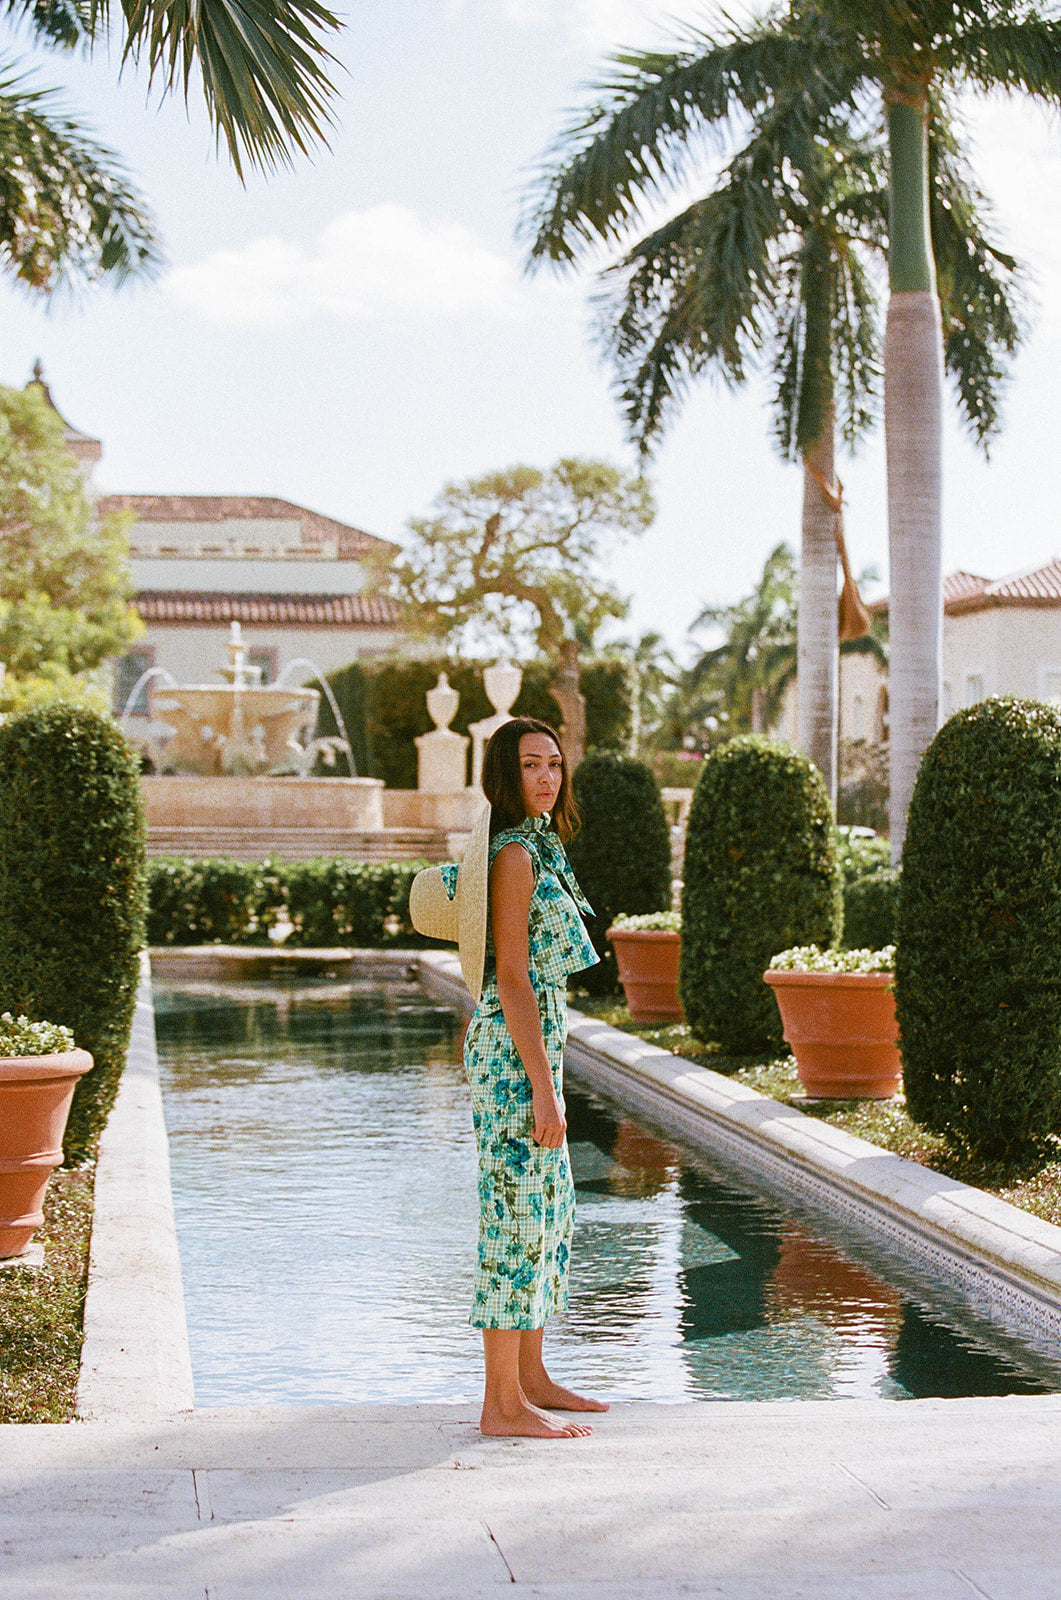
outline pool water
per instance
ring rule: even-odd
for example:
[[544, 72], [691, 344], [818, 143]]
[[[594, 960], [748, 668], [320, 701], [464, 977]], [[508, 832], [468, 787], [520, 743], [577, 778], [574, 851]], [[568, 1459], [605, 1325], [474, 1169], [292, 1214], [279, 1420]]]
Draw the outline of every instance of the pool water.
[[[312, 980], [236, 984], [162, 980], [155, 984], [160, 1057], [197, 1404], [457, 1401], [477, 1398], [481, 1382], [481, 1337], [468, 1323], [476, 1232], [475, 1154], [467, 1087], [459, 1061], [463, 1022], [410, 985]], [[1043, 1392], [1061, 1389], [1061, 1365], [978, 1320], [949, 1289], [917, 1275], [897, 1255], [755, 1193], [754, 1179], [735, 1177], [568, 1082], [569, 1139], [578, 1195], [569, 1313], [547, 1329], [547, 1347], [556, 1376], [611, 1398], [791, 1400], [855, 1397], [905, 1398]]]

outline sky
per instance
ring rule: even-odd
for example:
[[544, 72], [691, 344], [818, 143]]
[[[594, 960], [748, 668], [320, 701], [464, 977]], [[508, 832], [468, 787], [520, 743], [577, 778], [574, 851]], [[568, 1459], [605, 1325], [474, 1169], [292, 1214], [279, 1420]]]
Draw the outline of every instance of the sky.
[[[8, 31], [3, 48], [116, 150], [155, 210], [168, 261], [157, 282], [42, 305], [11, 286], [0, 287], [0, 383], [24, 384], [39, 356], [61, 412], [105, 445], [96, 483], [106, 492], [277, 495], [399, 542], [445, 483], [523, 461], [544, 467], [565, 455], [600, 456], [634, 468], [608, 375], [589, 337], [591, 276], [526, 275], [515, 229], [523, 197], [544, 151], [613, 50], [674, 40], [670, 17], [717, 22], [718, 8], [641, 0], [362, 0], [342, 14], [348, 25], [336, 46], [340, 92], [331, 148], [274, 175], [240, 180], [215, 148], [202, 107], [148, 95], [144, 80], [101, 51], [88, 61], [33, 50]], [[1017, 362], [990, 463], [964, 440], [954, 408], [948, 407], [945, 442], [944, 564], [997, 577], [1061, 555], [1061, 446], [1061, 123], [1038, 110], [1001, 100], [965, 106], [972, 156], [1007, 243], [1028, 265], [1036, 305], [1030, 335]], [[737, 393], [707, 380], [690, 395], [650, 468], [659, 508], [653, 528], [615, 553], [609, 574], [633, 602], [624, 634], [657, 629], [682, 656], [698, 610], [747, 593], [778, 540], [798, 544], [801, 474], [772, 451], [767, 384], [756, 380]], [[887, 588], [884, 450], [880, 429], [853, 460], [839, 460], [854, 569], [875, 567]]]

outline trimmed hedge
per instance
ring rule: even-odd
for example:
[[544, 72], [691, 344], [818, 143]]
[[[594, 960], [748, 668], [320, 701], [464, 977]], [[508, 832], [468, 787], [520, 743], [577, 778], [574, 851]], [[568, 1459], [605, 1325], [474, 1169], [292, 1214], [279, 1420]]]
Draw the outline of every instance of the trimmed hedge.
[[[417, 754], [413, 740], [433, 727], [424, 698], [443, 670], [461, 697], [458, 712], [451, 725], [455, 732], [466, 733], [470, 724], [494, 714], [483, 687], [484, 663], [456, 661], [443, 657], [374, 664], [354, 663], [328, 676], [348, 731], [359, 775], [381, 777], [390, 788], [415, 789], [417, 785]], [[620, 748], [629, 736], [631, 717], [629, 677], [625, 662], [606, 659], [582, 665], [579, 682], [586, 701], [588, 747]], [[562, 713], [547, 687], [552, 670], [540, 661], [524, 665], [521, 691], [512, 709], [514, 715], [530, 715], [558, 726]], [[338, 732], [329, 704], [322, 697], [317, 730], [319, 736], [333, 736]], [[346, 772], [344, 757], [335, 771]]]
[[417, 939], [407, 915], [410, 881], [425, 862], [356, 863], [342, 859], [319, 859], [289, 864], [284, 871], [288, 914], [293, 925], [285, 945], [304, 947], [352, 946], [375, 947], [398, 943], [410, 943]]
[[594, 993], [612, 992], [619, 987], [618, 970], [612, 946], [604, 936], [618, 913], [643, 914], [671, 909], [670, 833], [657, 781], [647, 764], [609, 752], [593, 751], [578, 765], [573, 777], [574, 794], [583, 822], [568, 851], [578, 882], [596, 915], [586, 921], [593, 945], [601, 957], [600, 963], [576, 976], [575, 982]]
[[845, 885], [843, 893], [843, 914], [844, 946], [849, 949], [879, 949], [896, 943], [896, 923], [900, 876], [898, 871], [889, 867], [882, 867]]
[[938, 733], [921, 764], [908, 817], [897, 928], [896, 995], [907, 1103], [912, 1117], [965, 1153], [1010, 1164], [1039, 1156], [1061, 1127], [1061, 712], [1037, 701], [992, 698], [956, 714]]
[[294, 926], [284, 942], [289, 947], [381, 946], [424, 943], [412, 928], [408, 913], [409, 886], [422, 861], [370, 863], [325, 858], [289, 863], [274, 858], [262, 863], [221, 859], [156, 858], [148, 863], [148, 943], [161, 946], [208, 944], [271, 945], [271, 931], [285, 913]]
[[753, 734], [728, 742], [707, 756], [690, 808], [684, 867], [680, 995], [693, 1034], [737, 1054], [780, 1045], [783, 1029], [776, 1003], [762, 976], [774, 955], [794, 946], [838, 944], [843, 921], [832, 810], [820, 774], [803, 755]]
[[243, 944], [269, 944], [270, 932], [286, 903], [284, 862], [245, 862], [232, 860], [159, 857], [148, 862], [148, 895], [147, 940], [150, 945]]
[[0, 1009], [69, 1026], [78, 1045], [92, 1053], [95, 1067], [78, 1083], [66, 1129], [63, 1152], [68, 1166], [91, 1158], [114, 1101], [126, 1056], [139, 979], [139, 953], [143, 945], [145, 897], [144, 836], [138, 758], [111, 720], [83, 707], [61, 703], [13, 717], [0, 728]]

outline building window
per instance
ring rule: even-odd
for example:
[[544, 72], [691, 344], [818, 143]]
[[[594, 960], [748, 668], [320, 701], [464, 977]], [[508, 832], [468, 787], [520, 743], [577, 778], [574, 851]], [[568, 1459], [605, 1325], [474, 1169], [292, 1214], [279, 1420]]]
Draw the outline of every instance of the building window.
[[140, 687], [134, 703], [130, 704], [130, 698], [144, 674], [155, 665], [155, 649], [149, 646], [142, 646], [127, 653], [117, 661], [115, 675], [114, 706], [115, 714], [121, 716], [128, 710], [131, 714], [148, 715], [147, 684]]
[[947, 681], [943, 681], [941, 688], [941, 703], [942, 717], [944, 721], [948, 720], [951, 716], [953, 712], [953, 698], [951, 684]]
[[984, 699], [984, 679], [981, 673], [967, 675], [965, 679], [965, 706], [973, 706]]

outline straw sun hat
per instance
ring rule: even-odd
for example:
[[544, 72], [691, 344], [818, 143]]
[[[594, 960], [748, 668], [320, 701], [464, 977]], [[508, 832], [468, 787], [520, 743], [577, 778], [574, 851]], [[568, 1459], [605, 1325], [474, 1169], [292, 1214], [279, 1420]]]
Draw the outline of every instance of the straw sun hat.
[[486, 802], [476, 821], [459, 867], [454, 898], [449, 899], [441, 865], [427, 868], [415, 875], [410, 889], [409, 910], [414, 928], [424, 936], [457, 944], [462, 973], [474, 1000], [478, 1002], [482, 991], [486, 946], [490, 825], [491, 807]]

